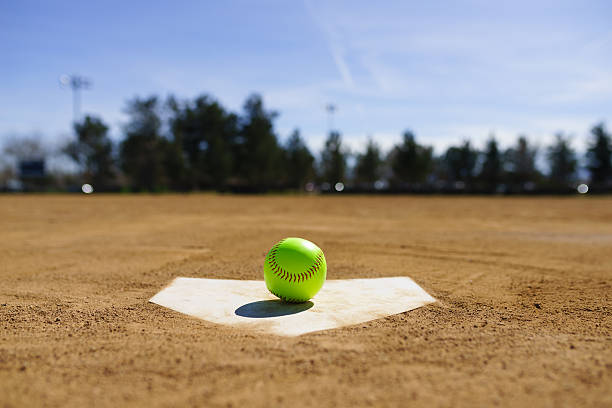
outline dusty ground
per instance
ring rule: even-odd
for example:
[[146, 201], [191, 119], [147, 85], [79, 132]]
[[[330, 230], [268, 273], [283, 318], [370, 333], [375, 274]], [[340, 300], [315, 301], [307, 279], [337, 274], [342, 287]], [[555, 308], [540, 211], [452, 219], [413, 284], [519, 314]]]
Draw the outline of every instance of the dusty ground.
[[[93, 196], [0, 196], [0, 406], [271, 406], [278, 405], [323, 407], [345, 405], [400, 406], [612, 406], [612, 199], [591, 197], [545, 198], [287, 197], [179, 196]], [[430, 306], [365, 324], [293, 338], [255, 335], [193, 319], [147, 302], [150, 297], [176, 276], [261, 279], [264, 254], [277, 240], [287, 236], [301, 236], [318, 243], [326, 253], [329, 279], [409, 275], [440, 301]]]

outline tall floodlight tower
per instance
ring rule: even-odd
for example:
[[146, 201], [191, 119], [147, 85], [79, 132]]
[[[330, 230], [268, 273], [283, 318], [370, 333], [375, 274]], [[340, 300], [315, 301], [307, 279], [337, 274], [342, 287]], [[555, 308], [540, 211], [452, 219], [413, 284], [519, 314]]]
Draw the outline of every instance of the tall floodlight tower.
[[334, 127], [333, 118], [334, 114], [337, 110], [337, 108], [333, 103], [332, 105], [331, 103], [326, 105], [326, 110], [328, 114], [328, 121], [329, 133], [333, 132], [334, 131]]
[[69, 75], [64, 75], [60, 76], [59, 81], [62, 88], [70, 87], [72, 91], [73, 95], [73, 123], [77, 123], [80, 119], [80, 112], [81, 98], [80, 93], [81, 89], [89, 89], [92, 84], [90, 80], [84, 77], [74, 74]]

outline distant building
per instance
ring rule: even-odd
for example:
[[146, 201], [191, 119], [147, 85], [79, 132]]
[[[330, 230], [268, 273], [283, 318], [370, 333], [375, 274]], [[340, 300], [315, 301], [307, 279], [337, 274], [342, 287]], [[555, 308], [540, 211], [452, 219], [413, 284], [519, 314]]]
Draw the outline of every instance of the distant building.
[[23, 160], [19, 161], [18, 166], [18, 170], [19, 178], [23, 180], [32, 179], [37, 179], [44, 178], [46, 174], [45, 163], [45, 159], [37, 159], [35, 160]]
[[47, 178], [45, 160], [43, 159], [29, 159], [25, 160], [20, 160], [17, 166], [18, 174], [18, 178], [21, 185], [19, 190], [24, 191], [39, 191], [43, 190], [47, 182]]

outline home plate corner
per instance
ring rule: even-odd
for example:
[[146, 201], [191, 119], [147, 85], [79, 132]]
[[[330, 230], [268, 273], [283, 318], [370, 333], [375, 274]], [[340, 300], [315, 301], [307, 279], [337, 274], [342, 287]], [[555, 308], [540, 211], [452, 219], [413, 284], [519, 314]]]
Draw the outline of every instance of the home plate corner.
[[366, 279], [327, 280], [320, 292], [311, 301], [298, 304], [289, 304], [281, 301], [269, 293], [263, 281], [226, 280], [178, 277], [148, 301], [176, 311], [214, 323], [283, 336], [296, 336], [311, 332], [348, 326], [412, 310], [436, 301], [411, 279], [406, 277], [397, 277]]

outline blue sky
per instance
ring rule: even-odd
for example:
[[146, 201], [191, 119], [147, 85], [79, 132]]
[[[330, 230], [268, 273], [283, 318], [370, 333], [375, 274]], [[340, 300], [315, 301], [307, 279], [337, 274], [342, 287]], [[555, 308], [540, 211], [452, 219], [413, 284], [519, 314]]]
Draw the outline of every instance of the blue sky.
[[514, 141], [518, 133], [524, 133], [540, 145], [546, 144], [558, 129], [574, 134], [574, 145], [582, 149], [590, 126], [601, 120], [612, 126], [612, 3], [608, 1], [417, 2], [325, 1], [188, 1], [164, 2], [14, 1], [0, 0], [0, 141], [12, 135], [40, 132], [49, 143], [57, 143], [69, 136], [72, 112], [70, 91], [58, 87], [58, 76], [75, 72], [93, 79], [93, 88], [83, 93], [83, 112], [99, 115], [111, 125], [113, 138], [120, 138], [125, 101], [134, 96], [175, 94], [184, 98], [210, 92], [231, 110], [239, 110], [250, 92], [261, 92], [268, 107], [280, 111], [276, 129], [283, 140], [297, 126], [313, 149], [320, 150], [327, 130], [326, 103], [338, 105], [334, 122], [348, 144], [357, 151], [370, 135], [386, 149], [400, 140], [403, 129], [411, 128], [421, 142], [435, 146], [437, 151], [468, 137], [480, 146], [492, 131], [505, 147]]

